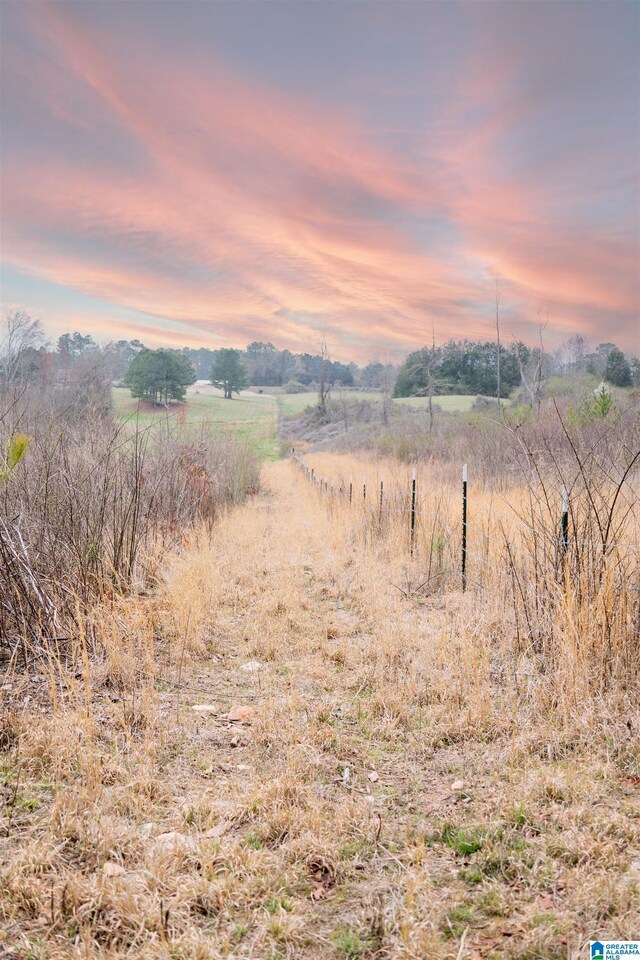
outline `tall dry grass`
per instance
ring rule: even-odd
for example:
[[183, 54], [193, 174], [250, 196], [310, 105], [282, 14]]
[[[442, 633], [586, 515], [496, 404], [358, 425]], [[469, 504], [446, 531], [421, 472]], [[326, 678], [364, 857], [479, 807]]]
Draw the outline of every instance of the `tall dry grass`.
[[[509, 458], [509, 470], [489, 474], [487, 467], [496, 437], [487, 448], [478, 435], [475, 446], [466, 450], [469, 468], [466, 581], [475, 606], [500, 611], [492, 628], [491, 668], [525, 675], [526, 685], [544, 691], [547, 706], [558, 704], [567, 712], [604, 692], [630, 691], [636, 685], [640, 663], [640, 433], [638, 413], [632, 409], [613, 422], [577, 426], [555, 411], [553, 432], [545, 419], [528, 425], [526, 430], [503, 427], [501, 462]], [[408, 596], [446, 595], [461, 590], [462, 482], [452, 482], [452, 461], [418, 463], [415, 539], [410, 535], [411, 467], [393, 460], [321, 453], [308, 455], [300, 466], [301, 479], [309, 483], [312, 468], [314, 489], [335, 518], [346, 514], [361, 548], [372, 550], [389, 558], [406, 557], [406, 578], [396, 586]], [[566, 545], [560, 528], [564, 495], [570, 512]], [[460, 479], [462, 460], [457, 465]]]
[[205, 426], [191, 431], [168, 419], [148, 428], [114, 421], [102, 405], [88, 404], [79, 412], [76, 399], [68, 410], [57, 392], [55, 407], [28, 388], [5, 400], [0, 426], [0, 449], [7, 450], [14, 436], [27, 437], [26, 454], [0, 482], [0, 646], [9, 657], [20, 652], [25, 662], [29, 651], [37, 653], [45, 643], [64, 644], [78, 641], [73, 627], [77, 612], [132, 588], [143, 589], [156, 575], [164, 553], [178, 542], [192, 522], [213, 523], [219, 513], [258, 487], [258, 466], [248, 447], [213, 433]]
[[[578, 960], [589, 938], [632, 936], [638, 921], [636, 781], [638, 776], [637, 586], [638, 538], [637, 474], [631, 458], [610, 438], [586, 468], [586, 444], [578, 447], [587, 484], [571, 449], [537, 467], [524, 452], [517, 483], [480, 483], [470, 455], [468, 589], [460, 591], [461, 485], [457, 469], [426, 462], [418, 466], [418, 525], [412, 554], [409, 527], [410, 466], [351, 455], [307, 454], [304, 459], [334, 490], [321, 493], [292, 461], [266, 465], [262, 494], [183, 531], [158, 568], [153, 592], [111, 593], [75, 613], [72, 651], [47, 645], [38, 684], [13, 664], [0, 691], [0, 745], [4, 753], [0, 830], [10, 855], [0, 864], [0, 947], [43, 960], [77, 957], [279, 958], [413, 957]], [[563, 482], [570, 488], [569, 550], [564, 554], [558, 537]], [[229, 709], [234, 703], [252, 707], [251, 723], [230, 722]], [[355, 499], [351, 505], [335, 493], [353, 475]], [[367, 506], [357, 496], [367, 475]]]

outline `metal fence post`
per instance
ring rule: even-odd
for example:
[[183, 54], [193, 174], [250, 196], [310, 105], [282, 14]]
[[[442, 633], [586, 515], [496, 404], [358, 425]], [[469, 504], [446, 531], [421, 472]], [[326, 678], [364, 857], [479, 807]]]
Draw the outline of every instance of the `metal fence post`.
[[568, 492], [566, 486], [563, 485], [562, 490], [562, 501], [561, 524], [561, 544], [563, 556], [565, 554], [568, 548], [568, 523], [569, 519], [568, 502]]
[[462, 486], [463, 500], [462, 523], [462, 552], [461, 561], [462, 587], [463, 593], [466, 589], [466, 584], [467, 580], [466, 575], [467, 547], [467, 481], [468, 477], [467, 468], [467, 464], [464, 463], [462, 473]]
[[415, 529], [416, 501], [416, 469], [414, 466], [412, 473], [411, 496], [410, 532], [410, 550], [412, 556], [414, 551]]

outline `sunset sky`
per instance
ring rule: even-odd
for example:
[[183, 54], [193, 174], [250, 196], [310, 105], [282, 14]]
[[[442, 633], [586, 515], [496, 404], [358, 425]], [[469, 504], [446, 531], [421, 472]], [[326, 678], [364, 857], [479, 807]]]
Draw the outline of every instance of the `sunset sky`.
[[436, 337], [492, 338], [495, 276], [502, 277], [503, 338], [535, 339], [539, 310], [549, 311], [548, 344], [582, 331], [593, 344], [609, 339], [629, 350], [640, 350], [640, 40], [638, 3], [610, 2], [401, 2], [4, 2], [0, 4], [2, 23], [2, 311], [20, 306], [43, 321], [50, 337], [79, 328], [102, 340], [139, 337], [149, 345], [242, 346], [254, 339], [271, 340], [279, 347], [314, 352], [322, 330], [336, 359], [401, 358], [407, 351]]

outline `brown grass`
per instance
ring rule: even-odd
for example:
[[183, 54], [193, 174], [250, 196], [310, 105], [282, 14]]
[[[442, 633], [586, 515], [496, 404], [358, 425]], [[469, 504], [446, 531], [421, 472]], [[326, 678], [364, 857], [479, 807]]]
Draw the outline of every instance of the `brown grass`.
[[[611, 629], [605, 643], [622, 645], [613, 673], [597, 637], [598, 611], [611, 602], [606, 577], [585, 609], [576, 607], [575, 580], [557, 591], [541, 651], [531, 645], [509, 590], [512, 578], [501, 530], [516, 544], [519, 527], [511, 505], [491, 491], [470, 490], [470, 589], [462, 595], [457, 577], [459, 492], [434, 472], [421, 475], [420, 533], [413, 559], [408, 550], [405, 512], [381, 519], [318, 494], [288, 462], [266, 466], [264, 494], [219, 520], [213, 531], [197, 530], [167, 562], [163, 585], [154, 596], [113, 600], [78, 618], [78, 643], [65, 663], [49, 648], [45, 673], [7, 676], [0, 692], [3, 754], [0, 955], [24, 958], [100, 957], [189, 958], [579, 958], [591, 937], [630, 938], [640, 930], [639, 714], [624, 621]], [[386, 487], [406, 487], [406, 474], [329, 456], [311, 461], [328, 478], [368, 477], [371, 492], [382, 469]], [[251, 723], [230, 722], [226, 715], [235, 704], [253, 708]], [[422, 589], [429, 563], [435, 579]], [[637, 543], [637, 527], [624, 534]]]

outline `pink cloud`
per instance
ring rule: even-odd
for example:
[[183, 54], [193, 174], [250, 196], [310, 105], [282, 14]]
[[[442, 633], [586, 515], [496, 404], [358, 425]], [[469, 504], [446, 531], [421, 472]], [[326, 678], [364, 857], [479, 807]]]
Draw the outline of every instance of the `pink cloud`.
[[[63, 123], [77, 116], [65, 103], [70, 88], [78, 88], [100, 108], [95, 118], [80, 117], [76, 123], [86, 137], [105, 118], [137, 147], [136, 162], [92, 164], [69, 153], [61, 161], [30, 152], [4, 165], [4, 256], [17, 267], [90, 295], [174, 323], [176, 339], [239, 342], [268, 335], [282, 346], [307, 348], [312, 327], [328, 329], [338, 351], [368, 355], [367, 343], [400, 351], [429, 339], [432, 320], [440, 336], [492, 336], [481, 308], [492, 301], [491, 274], [503, 275], [520, 312], [516, 322], [520, 333], [535, 329], [537, 305], [548, 303], [561, 331], [587, 326], [594, 312], [608, 310], [627, 318], [638, 312], [635, 250], [623, 238], [580, 235], [553, 216], [557, 198], [547, 184], [501, 174], [495, 160], [511, 127], [536, 104], [501, 96], [517, 66], [515, 56], [488, 70], [478, 60], [460, 80], [453, 107], [440, 115], [421, 161], [400, 159], [376, 146], [358, 118], [245, 80], [216, 63], [204, 71], [176, 58], [169, 62], [142, 50], [136, 61], [115, 61], [109, 37], [81, 25], [73, 6], [28, 5], [31, 28], [68, 72], [50, 64], [24, 76], [25, 102], [45, 104]], [[415, 227], [423, 217], [448, 226], [426, 243]]]

